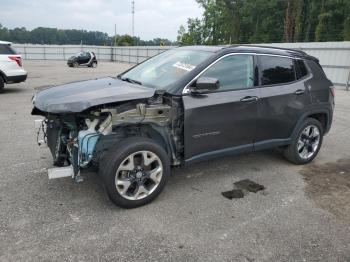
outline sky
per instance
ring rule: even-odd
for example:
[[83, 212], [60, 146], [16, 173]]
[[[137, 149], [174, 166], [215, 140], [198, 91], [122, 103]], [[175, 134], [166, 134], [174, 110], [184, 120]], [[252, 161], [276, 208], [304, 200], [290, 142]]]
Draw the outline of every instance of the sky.
[[[110, 35], [114, 35], [114, 26], [116, 23], [117, 34], [132, 34], [132, 29], [131, 0], [28, 0], [0, 0], [0, 23], [4, 26], [11, 29], [15, 27], [25, 27], [30, 30], [39, 27], [54, 27], [62, 29], [81, 29], [106, 32]], [[192, 17], [201, 17], [202, 10], [195, 0], [135, 0], [135, 36], [139, 36], [142, 40], [150, 40], [157, 37], [166, 38], [172, 40], [176, 40], [177, 32], [181, 24], [186, 26], [187, 18]]]

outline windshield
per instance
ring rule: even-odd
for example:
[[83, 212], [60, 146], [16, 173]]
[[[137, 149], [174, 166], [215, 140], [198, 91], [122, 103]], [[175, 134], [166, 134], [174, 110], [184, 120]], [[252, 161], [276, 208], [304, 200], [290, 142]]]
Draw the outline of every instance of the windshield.
[[156, 56], [135, 67], [119, 77], [120, 79], [140, 84], [158, 89], [166, 89], [166, 87], [178, 80], [190, 72], [198, 65], [213, 54], [209, 52], [188, 50], [183, 50], [173, 49]]

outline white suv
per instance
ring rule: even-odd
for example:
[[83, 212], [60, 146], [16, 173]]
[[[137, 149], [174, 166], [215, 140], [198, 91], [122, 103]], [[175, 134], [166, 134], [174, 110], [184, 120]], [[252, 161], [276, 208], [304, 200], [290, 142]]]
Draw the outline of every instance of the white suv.
[[3, 91], [5, 83], [7, 84], [24, 82], [27, 77], [27, 72], [23, 69], [22, 64], [22, 59], [20, 55], [12, 48], [10, 42], [0, 41], [0, 93]]

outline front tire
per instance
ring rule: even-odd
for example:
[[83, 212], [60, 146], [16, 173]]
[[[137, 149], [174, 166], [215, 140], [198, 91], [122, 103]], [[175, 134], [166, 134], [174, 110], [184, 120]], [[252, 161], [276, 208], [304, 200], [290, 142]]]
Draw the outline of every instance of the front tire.
[[4, 80], [0, 75], [0, 92], [1, 94], [4, 90], [5, 82], [4, 84]]
[[78, 62], [74, 62], [73, 65], [74, 68], [78, 68], [79, 67], [79, 63]]
[[128, 208], [135, 208], [147, 204], [156, 198], [162, 191], [170, 175], [170, 160], [168, 155], [162, 147], [151, 139], [138, 137], [125, 138], [114, 147], [110, 149], [100, 162], [100, 173], [105, 185], [107, 193], [112, 202], [121, 207]]
[[321, 147], [323, 139], [323, 133], [324, 133], [322, 125], [319, 121], [313, 118], [307, 118], [300, 127], [296, 137], [294, 138], [292, 142], [284, 151], [284, 155], [286, 159], [295, 164], [299, 165], [306, 164], [312, 161], [317, 155]]

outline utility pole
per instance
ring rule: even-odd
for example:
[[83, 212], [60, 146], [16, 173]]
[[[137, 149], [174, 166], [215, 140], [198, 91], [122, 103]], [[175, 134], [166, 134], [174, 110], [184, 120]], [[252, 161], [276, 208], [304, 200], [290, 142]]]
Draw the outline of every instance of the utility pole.
[[132, 0], [132, 37], [136, 36], [134, 34], [134, 23], [135, 9], [135, 2], [136, 1]]
[[116, 46], [117, 37], [116, 34], [116, 23], [115, 25], [115, 29], [114, 27], [115, 31], [114, 42], [114, 46]]
[[83, 51], [83, 29], [81, 29], [81, 40], [80, 44], [81, 48], [81, 51]]

